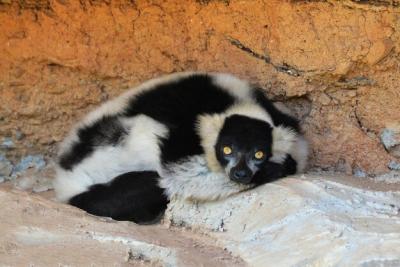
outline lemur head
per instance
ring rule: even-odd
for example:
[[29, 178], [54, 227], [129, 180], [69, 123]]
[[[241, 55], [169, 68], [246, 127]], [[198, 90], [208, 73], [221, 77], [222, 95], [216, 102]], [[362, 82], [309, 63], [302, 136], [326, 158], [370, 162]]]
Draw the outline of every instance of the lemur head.
[[235, 105], [223, 113], [203, 115], [199, 116], [198, 121], [198, 133], [201, 139], [201, 144], [204, 150], [208, 166], [212, 172], [225, 172], [230, 180], [243, 184], [247, 184], [251, 183], [254, 176], [264, 163], [273, 157], [274, 160], [278, 160], [283, 159], [291, 148], [296, 138], [296, 134], [292, 130], [279, 126], [274, 125], [270, 115], [259, 106], [253, 103], [244, 103]]
[[241, 115], [231, 115], [225, 119], [224, 123], [219, 133], [215, 147], [216, 158], [226, 173], [232, 181], [245, 184], [251, 183], [253, 177], [265, 161], [269, 159], [272, 155], [272, 128], [270, 124], [264, 121]]

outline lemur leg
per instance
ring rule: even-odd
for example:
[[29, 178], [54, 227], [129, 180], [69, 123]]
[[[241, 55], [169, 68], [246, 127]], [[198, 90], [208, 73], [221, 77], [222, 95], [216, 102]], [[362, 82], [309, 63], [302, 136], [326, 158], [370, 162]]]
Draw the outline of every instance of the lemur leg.
[[118, 176], [110, 182], [105, 184], [99, 184], [91, 186], [88, 191], [75, 196], [68, 202], [72, 205], [82, 209], [92, 214], [100, 216], [110, 217], [116, 220], [126, 220], [144, 224], [148, 223], [152, 223], [159, 219], [167, 207], [168, 200], [163, 191], [158, 185], [159, 176], [156, 172], [144, 171], [142, 172], [130, 172]]

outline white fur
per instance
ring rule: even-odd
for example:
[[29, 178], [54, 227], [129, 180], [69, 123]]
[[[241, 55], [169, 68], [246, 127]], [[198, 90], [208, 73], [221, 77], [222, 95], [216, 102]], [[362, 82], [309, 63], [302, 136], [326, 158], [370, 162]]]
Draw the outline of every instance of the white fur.
[[129, 167], [122, 168], [123, 164], [121, 154], [123, 152], [123, 148], [119, 146], [118, 147], [108, 146], [102, 148], [98, 148], [91, 156], [86, 158], [70, 171], [61, 168], [57, 168], [56, 172], [56, 177], [53, 183], [57, 199], [60, 201], [68, 201], [70, 198], [87, 190], [91, 185], [99, 183], [106, 183], [112, 178], [118, 175], [129, 171]]
[[160, 138], [165, 138], [168, 134], [168, 129], [164, 125], [145, 115], [139, 115], [123, 122], [129, 125], [132, 125], [130, 129], [129, 134], [122, 146], [128, 148], [127, 155], [129, 158], [129, 165], [131, 165], [134, 170], [156, 170], [160, 168], [160, 151], [158, 143]]
[[290, 154], [297, 163], [297, 173], [302, 173], [305, 169], [307, 164], [308, 156], [308, 143], [306, 139], [302, 136], [294, 132], [293, 130], [282, 127], [276, 127], [273, 132], [273, 156], [270, 160], [277, 163], [281, 163], [284, 161], [286, 154]]
[[241, 100], [247, 100], [251, 98], [251, 88], [248, 82], [244, 80], [242, 80], [230, 74], [224, 73], [211, 73], [214, 83], [218, 86], [222, 87], [225, 91], [229, 93], [233, 96]]
[[224, 114], [225, 118], [235, 114], [240, 115], [246, 116], [252, 118], [264, 121], [271, 125], [272, 128], [274, 125], [272, 120], [270, 116], [263, 108], [256, 104], [252, 102], [245, 102], [237, 104], [236, 104], [229, 108]]
[[222, 172], [211, 172], [204, 157], [205, 156], [194, 156], [186, 159], [182, 162], [175, 164], [168, 165], [161, 173], [161, 178], [159, 182], [160, 186], [165, 189], [166, 194], [171, 198], [180, 198], [188, 200], [203, 201], [210, 201], [225, 198], [231, 195], [250, 188], [250, 185], [244, 185], [232, 182], [226, 174]]
[[79, 129], [85, 126], [89, 126], [94, 123], [105, 115], [113, 115], [117, 114], [125, 109], [129, 101], [140, 93], [149, 90], [153, 89], [155, 86], [173, 81], [176, 81], [186, 77], [194, 74], [194, 72], [181, 72], [163, 76], [149, 80], [136, 87], [130, 89], [125, 92], [121, 95], [115, 98], [104, 103], [92, 111], [87, 114], [80, 122], [76, 124], [64, 140], [60, 145], [59, 150], [59, 155], [60, 155], [68, 150], [74, 142], [78, 140], [78, 138], [76, 134]]
[[223, 125], [226, 116], [219, 114], [215, 114], [213, 115], [199, 115], [197, 122], [197, 131], [199, 135], [201, 140], [201, 144], [204, 150], [205, 154], [205, 158], [211, 171], [218, 172], [222, 171], [221, 166], [216, 157], [214, 146], [215, 146], [219, 133], [219, 132]]
[[96, 149], [93, 154], [83, 160], [70, 171], [64, 170], [58, 167], [54, 186], [57, 198], [61, 201], [67, 201], [73, 196], [86, 191], [91, 185], [108, 182], [113, 178], [121, 174], [132, 171], [155, 170], [160, 169], [160, 153], [158, 143], [158, 137], [166, 137], [168, 133], [167, 128], [150, 117], [144, 115], [140, 115], [133, 118], [122, 121], [123, 125], [127, 128], [129, 134], [119, 146], [105, 146]]
[[290, 153], [291, 150], [293, 146], [294, 146], [297, 139], [297, 135], [293, 130], [280, 126], [273, 128], [272, 136], [273, 138], [272, 152], [272, 156], [271, 161], [278, 163], [282, 163], [284, 160], [286, 156], [286, 154]]
[[[279, 151], [284, 151], [292, 156], [292, 157], [297, 163], [297, 173], [302, 173], [306, 169], [308, 157], [309, 150], [308, 149], [308, 143], [306, 139], [301, 135], [295, 133], [289, 129], [283, 129], [275, 133], [274, 142], [278, 142], [275, 144], [275, 151], [274, 156], [272, 160], [278, 163], [282, 163], [282, 153], [279, 153]], [[288, 107], [281, 102], [275, 102], [274, 105], [276, 108], [282, 112], [292, 116], [294, 115]], [[287, 144], [285, 147], [285, 139]]]
[[296, 142], [295, 143], [292, 147], [289, 153], [297, 163], [297, 173], [301, 173], [304, 172], [307, 166], [308, 154], [309, 153], [308, 144], [307, 140], [302, 136], [297, 136]]

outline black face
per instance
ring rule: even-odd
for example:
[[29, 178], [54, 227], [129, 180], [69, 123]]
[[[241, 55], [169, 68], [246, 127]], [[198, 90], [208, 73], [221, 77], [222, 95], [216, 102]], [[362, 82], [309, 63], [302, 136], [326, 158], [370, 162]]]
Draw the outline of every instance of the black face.
[[217, 159], [225, 169], [231, 180], [240, 183], [247, 184], [251, 183], [253, 178], [264, 162], [272, 156], [271, 148], [272, 144], [272, 128], [267, 122], [240, 115], [232, 115], [226, 119], [224, 124], [220, 132], [215, 146]]

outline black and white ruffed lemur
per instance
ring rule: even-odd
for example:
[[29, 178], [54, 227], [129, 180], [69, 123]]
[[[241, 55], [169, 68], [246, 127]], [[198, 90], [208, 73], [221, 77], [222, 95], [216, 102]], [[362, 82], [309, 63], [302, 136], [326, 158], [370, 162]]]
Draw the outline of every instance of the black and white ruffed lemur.
[[83, 209], [92, 214], [111, 217], [118, 220], [129, 220], [140, 223], [146, 223], [156, 220], [166, 208], [169, 198], [178, 197], [202, 201], [213, 200], [302, 171], [306, 166], [308, 150], [297, 120], [279, 109], [265, 96], [262, 90], [252, 87], [249, 83], [229, 74], [213, 73], [185, 72], [150, 80], [116, 98], [105, 103], [87, 115], [71, 132], [61, 145], [58, 158], [57, 176], [54, 183], [57, 199]]

